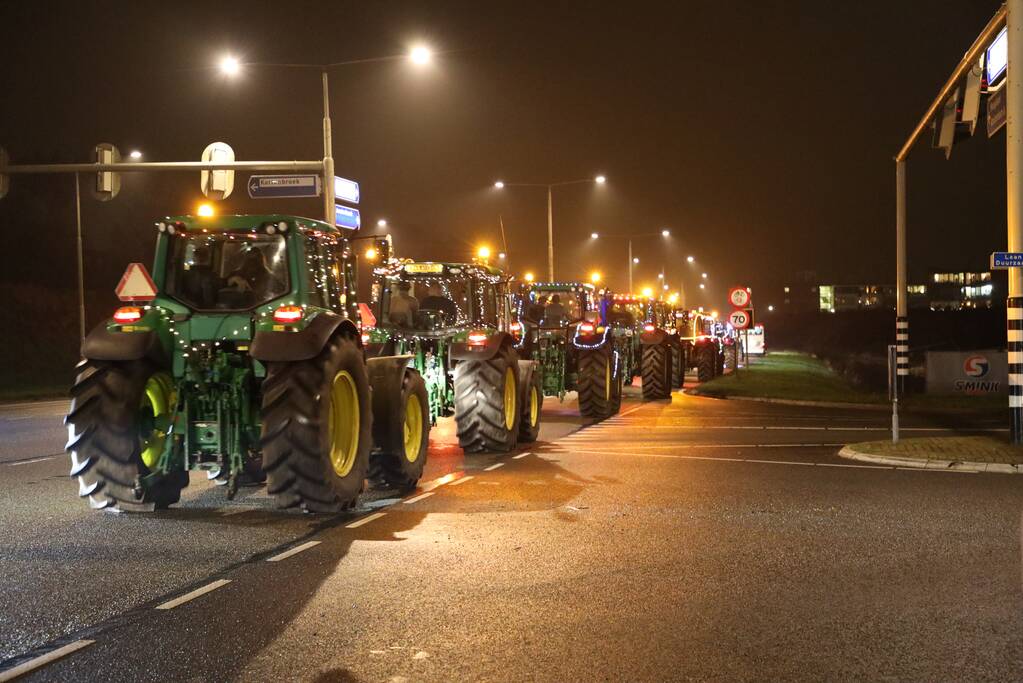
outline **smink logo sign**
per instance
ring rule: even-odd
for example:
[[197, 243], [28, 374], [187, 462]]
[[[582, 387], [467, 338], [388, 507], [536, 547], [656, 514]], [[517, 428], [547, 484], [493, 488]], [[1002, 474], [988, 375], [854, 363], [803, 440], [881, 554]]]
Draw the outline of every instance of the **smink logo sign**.
[[964, 374], [970, 377], [979, 378], [984, 376], [988, 373], [990, 365], [986, 357], [982, 355], [975, 355], [967, 358], [964, 362], [963, 368]]
[[972, 379], [960, 379], [955, 381], [955, 390], [970, 394], [981, 393], [998, 392], [1002, 384], [996, 380], [983, 381], [982, 379], [989, 373], [990, 363], [985, 355], [970, 355], [964, 360], [962, 368], [964, 376]]

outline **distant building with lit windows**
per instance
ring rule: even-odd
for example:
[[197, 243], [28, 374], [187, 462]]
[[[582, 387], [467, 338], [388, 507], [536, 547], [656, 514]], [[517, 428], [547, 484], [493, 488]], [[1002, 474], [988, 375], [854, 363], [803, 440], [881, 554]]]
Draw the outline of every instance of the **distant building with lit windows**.
[[[914, 284], [907, 286], [909, 308], [928, 308], [932, 310], [957, 310], [993, 307], [994, 289], [990, 272], [952, 272], [948, 273], [932, 273], [927, 284]], [[894, 310], [896, 302], [896, 289], [894, 285], [852, 285], [822, 284], [817, 287], [818, 311], [832, 313], [855, 310], [884, 309]]]

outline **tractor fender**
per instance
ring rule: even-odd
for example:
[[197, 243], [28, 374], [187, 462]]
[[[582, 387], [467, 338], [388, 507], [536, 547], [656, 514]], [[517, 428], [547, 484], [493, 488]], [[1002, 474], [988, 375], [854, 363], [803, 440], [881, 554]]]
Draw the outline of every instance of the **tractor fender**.
[[579, 334], [578, 329], [572, 339], [572, 344], [576, 349], [587, 350], [602, 348], [608, 345], [611, 338], [612, 327], [607, 327], [601, 332], [596, 332], [592, 334], [584, 335]]
[[81, 357], [93, 360], [117, 361], [138, 360], [149, 356], [163, 365], [166, 361], [166, 354], [155, 331], [135, 332], [112, 332], [107, 329], [107, 323], [103, 322], [95, 327], [86, 337], [81, 346]]
[[652, 331], [647, 332], [647, 331], [642, 332], [640, 336], [640, 341], [642, 345], [659, 345], [669, 341], [669, 335], [663, 329], [657, 328]]
[[450, 348], [450, 359], [455, 361], [472, 360], [491, 360], [505, 344], [514, 346], [515, 342], [514, 337], [506, 332], [498, 332], [488, 338], [484, 345], [476, 346], [470, 346], [465, 342], [451, 343]]
[[403, 383], [406, 372], [417, 372], [408, 365], [414, 357], [410, 355], [381, 356], [367, 359], [367, 370], [372, 397], [371, 402], [373, 417], [373, 443], [379, 445], [386, 442], [386, 435], [393, 432], [396, 426], [393, 421], [405, 418], [400, 405]]
[[305, 328], [299, 331], [266, 331], [260, 330], [255, 333], [250, 349], [250, 355], [257, 360], [266, 362], [293, 361], [309, 360], [319, 354], [336, 331], [340, 330], [351, 336], [361, 347], [361, 338], [355, 324], [350, 320], [332, 312], [321, 312], [314, 317]]

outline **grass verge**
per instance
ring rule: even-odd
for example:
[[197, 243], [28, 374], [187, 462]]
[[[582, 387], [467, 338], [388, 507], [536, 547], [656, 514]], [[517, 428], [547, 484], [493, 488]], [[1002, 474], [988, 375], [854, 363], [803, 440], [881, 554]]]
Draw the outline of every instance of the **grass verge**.
[[889, 440], [850, 444], [851, 449], [871, 455], [917, 459], [923, 461], [941, 461], [1008, 464], [1015, 465], [1023, 464], [1023, 448], [1012, 446], [1006, 436], [952, 436], [948, 437], [930, 437], [902, 439], [895, 445]]

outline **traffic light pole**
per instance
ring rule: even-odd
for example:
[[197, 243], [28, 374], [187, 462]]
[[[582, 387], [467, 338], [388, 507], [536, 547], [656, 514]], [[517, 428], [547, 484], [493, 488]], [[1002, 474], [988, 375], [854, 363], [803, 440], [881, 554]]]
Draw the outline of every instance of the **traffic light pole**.
[[335, 199], [334, 176], [334, 160], [332, 154], [332, 136], [329, 103], [329, 94], [328, 73], [324, 70], [322, 74], [323, 108], [323, 131], [324, 157], [322, 167], [323, 175], [324, 221], [330, 225], [335, 225]]

